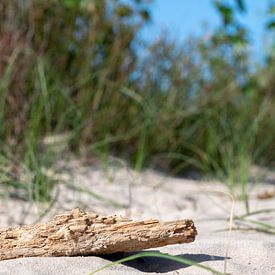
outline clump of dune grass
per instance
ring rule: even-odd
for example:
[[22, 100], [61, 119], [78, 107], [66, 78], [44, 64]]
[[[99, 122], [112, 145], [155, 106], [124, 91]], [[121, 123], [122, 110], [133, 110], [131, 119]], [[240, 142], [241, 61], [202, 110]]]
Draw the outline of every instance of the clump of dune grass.
[[[51, 191], [55, 184], [54, 180], [46, 175], [43, 171], [43, 169], [38, 159], [37, 159], [32, 155], [26, 155], [26, 165], [22, 161], [15, 158], [7, 152], [1, 152], [0, 157], [0, 171], [1, 197], [6, 199], [10, 196], [16, 197], [23, 200], [36, 201], [45, 202], [50, 200], [51, 195]], [[31, 151], [27, 153], [31, 154]]]
[[53, 0], [45, 2], [35, 0], [27, 1], [13, 1], [3, 0], [0, 5], [1, 14], [0, 23], [1, 54], [0, 61], [0, 128], [1, 150], [5, 147], [35, 174], [34, 199], [42, 198], [51, 184], [41, 171], [41, 167], [51, 165], [60, 157], [43, 146], [43, 139], [47, 136], [67, 134], [66, 145], [69, 151], [79, 155], [85, 152], [85, 156], [99, 156], [106, 164], [110, 155], [118, 156], [128, 161], [138, 171], [149, 166], [175, 174], [181, 174], [194, 169], [202, 175], [218, 177], [244, 201], [249, 212], [248, 193], [249, 171], [252, 164], [274, 164], [275, 117], [274, 82], [274, 57], [261, 66], [253, 67], [247, 45], [232, 45], [228, 37], [213, 35], [206, 39], [199, 37], [188, 39], [182, 44], [168, 35], [150, 43], [142, 40], [140, 34], [143, 28], [150, 20], [149, 7], [145, 1], [133, 1], [127, 5], [122, 1], [69, 1], [63, 0], [59, 3]]

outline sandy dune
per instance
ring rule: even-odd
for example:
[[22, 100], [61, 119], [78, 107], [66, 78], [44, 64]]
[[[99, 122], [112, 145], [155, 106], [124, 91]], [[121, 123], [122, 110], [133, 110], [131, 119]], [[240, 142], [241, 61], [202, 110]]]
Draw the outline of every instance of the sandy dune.
[[[54, 192], [56, 196], [53, 205], [49, 210], [41, 205], [33, 204], [16, 197], [0, 202], [0, 226], [26, 224], [47, 219], [54, 214], [77, 207], [103, 214], [120, 214], [134, 219], [149, 218], [156, 218], [162, 220], [170, 220], [186, 218], [193, 218], [198, 231], [198, 235], [195, 242], [190, 244], [176, 245], [160, 248], [158, 251], [180, 256], [197, 262], [223, 272], [224, 267], [226, 251], [228, 247], [227, 272], [231, 274], [275, 274], [275, 235], [267, 234], [251, 230], [238, 220], [234, 221], [234, 228], [241, 226], [242, 230], [234, 230], [230, 238], [227, 229], [229, 225], [228, 219], [232, 206], [232, 202], [225, 186], [219, 183], [169, 177], [151, 170], [138, 174], [120, 165], [113, 165], [106, 170], [100, 165], [85, 165], [78, 161], [72, 161], [63, 168], [64, 173], [58, 177], [68, 183], [60, 185]], [[113, 260], [118, 259], [126, 255], [112, 255], [107, 258], [89, 257], [31, 258], [19, 259], [0, 262], [0, 274], [87, 274], [93, 270]], [[174, 274], [209, 274], [207, 271], [158, 258], [143, 258], [124, 264], [114, 266], [99, 274], [149, 274], [153, 273]], [[275, 208], [275, 198], [263, 199], [258, 199], [257, 195], [267, 190], [273, 191], [275, 187], [272, 176], [260, 185], [251, 185], [251, 192], [250, 211]], [[275, 226], [275, 212], [263, 212], [249, 217], [250, 220], [259, 221]], [[245, 213], [244, 205], [241, 201], [235, 200], [234, 215], [241, 215]], [[220, 229], [224, 231], [213, 232]]]

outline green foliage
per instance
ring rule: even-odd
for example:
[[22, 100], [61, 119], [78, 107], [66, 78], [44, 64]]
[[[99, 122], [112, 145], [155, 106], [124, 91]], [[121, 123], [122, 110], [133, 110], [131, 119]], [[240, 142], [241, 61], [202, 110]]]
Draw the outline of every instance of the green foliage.
[[269, 19], [267, 23], [267, 28], [270, 29], [274, 29], [275, 27], [275, 4], [271, 2], [268, 9], [268, 14], [270, 18]]
[[216, 7], [222, 17], [222, 24], [209, 39], [198, 38], [187, 41], [182, 45], [167, 36], [159, 39], [147, 47], [143, 57], [138, 54], [143, 44], [139, 36], [143, 26], [151, 19], [147, 1], [139, 1], [93, 0], [72, 1], [2, 0], [0, 4], [0, 51], [0, 128], [1, 150], [7, 149], [29, 169], [35, 171], [36, 177], [32, 180], [31, 197], [37, 200], [49, 199], [48, 191], [55, 185], [43, 172], [43, 167], [50, 164], [55, 154], [42, 148], [45, 136], [67, 133], [69, 149], [77, 153], [84, 148], [87, 154], [98, 154], [105, 159], [111, 154], [126, 158], [139, 170], [148, 164], [177, 174], [193, 168], [205, 174], [214, 174], [227, 182], [230, 189], [236, 189], [241, 181], [241, 197], [246, 201], [246, 184], [248, 180], [249, 168], [252, 164], [272, 164], [275, 160], [274, 63], [274, 51], [272, 50], [265, 65], [252, 68], [248, 47], [247, 30], [237, 21], [236, 12], [245, 12], [244, 1], [216, 1]]
[[[247, 31], [246, 27], [243, 26], [238, 19], [237, 14], [246, 12], [245, 3], [241, 0], [237, 0], [232, 2], [224, 0], [214, 0], [214, 6], [221, 18], [223, 23], [221, 27], [219, 27], [215, 35], [218, 41], [227, 40], [227, 44], [231, 43], [233, 46], [237, 45], [242, 46], [248, 42], [248, 38]], [[235, 5], [233, 5], [234, 3], [235, 1]]]
[[242, 0], [236, 0], [236, 3], [238, 8], [241, 12], [245, 12], [246, 10], [245, 2]]
[[217, 1], [218, 2], [215, 2], [216, 7], [219, 12], [222, 16], [223, 20], [223, 24], [226, 26], [230, 24], [231, 22], [232, 24], [233, 18], [233, 11], [231, 7], [225, 4], [223, 4]]
[[272, 29], [274, 29], [275, 27], [275, 21], [271, 21], [267, 24], [267, 28]]

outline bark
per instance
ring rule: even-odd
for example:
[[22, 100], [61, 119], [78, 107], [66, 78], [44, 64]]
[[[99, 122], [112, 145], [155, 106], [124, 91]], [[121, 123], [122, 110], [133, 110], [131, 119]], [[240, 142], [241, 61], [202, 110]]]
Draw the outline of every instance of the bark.
[[108, 254], [118, 252], [123, 252], [136, 251], [149, 248], [159, 247], [172, 244], [187, 243], [194, 241], [197, 231], [192, 220], [180, 220], [169, 222], [160, 222], [156, 220], [134, 221], [116, 216], [102, 216], [92, 213], [86, 213], [78, 209], [73, 210], [56, 216], [51, 220], [45, 223], [25, 226], [0, 229], [0, 260], [12, 259], [22, 257], [51, 256], [62, 256], [91, 255]]

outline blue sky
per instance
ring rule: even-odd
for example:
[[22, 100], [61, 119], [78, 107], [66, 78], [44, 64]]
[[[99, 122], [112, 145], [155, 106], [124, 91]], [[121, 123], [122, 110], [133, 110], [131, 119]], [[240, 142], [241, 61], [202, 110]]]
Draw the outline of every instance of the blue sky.
[[[154, 0], [152, 6], [151, 10], [154, 23], [145, 30], [145, 36], [149, 39], [153, 39], [157, 37], [162, 30], [168, 29], [175, 38], [182, 40], [190, 35], [203, 34], [207, 35], [207, 30], [203, 23], [207, 23], [209, 27], [209, 31], [219, 24], [219, 17], [213, 6], [213, 0]], [[263, 50], [264, 32], [264, 24], [266, 23], [265, 12], [267, 8], [268, 0], [246, 0], [247, 6], [247, 13], [240, 17], [240, 21], [249, 28], [252, 45], [252, 51], [258, 56], [260, 56]]]

